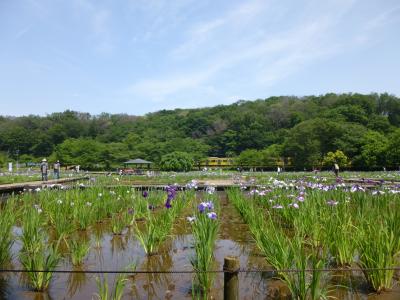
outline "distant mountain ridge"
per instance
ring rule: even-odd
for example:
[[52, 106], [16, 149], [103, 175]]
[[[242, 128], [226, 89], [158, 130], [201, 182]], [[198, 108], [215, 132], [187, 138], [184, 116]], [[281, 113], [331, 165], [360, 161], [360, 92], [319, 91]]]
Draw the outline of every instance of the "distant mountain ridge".
[[163, 155], [176, 151], [187, 152], [196, 159], [207, 156], [237, 156], [249, 149], [260, 151], [273, 147], [276, 155], [293, 157], [293, 164], [298, 167], [311, 167], [321, 160], [328, 152], [341, 150], [348, 156], [354, 165], [370, 168], [386, 165], [396, 166], [399, 162], [395, 141], [399, 133], [400, 121], [400, 99], [390, 94], [331, 94], [301, 97], [289, 96], [273, 97], [252, 101], [239, 101], [233, 104], [194, 109], [163, 110], [141, 116], [103, 113], [95, 116], [85, 113], [70, 111], [55, 113], [42, 117], [32, 115], [20, 117], [0, 117], [0, 149], [4, 161], [6, 156], [15, 159], [18, 151], [19, 161], [31, 161], [41, 157], [58, 158], [67, 163], [77, 163], [89, 167], [110, 167], [130, 158], [138, 157], [159, 163]]

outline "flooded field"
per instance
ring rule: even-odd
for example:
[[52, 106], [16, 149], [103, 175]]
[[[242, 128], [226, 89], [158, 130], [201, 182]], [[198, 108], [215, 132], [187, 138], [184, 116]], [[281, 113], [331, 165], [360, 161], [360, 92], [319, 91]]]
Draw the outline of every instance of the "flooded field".
[[[179, 196], [182, 192], [177, 190], [178, 198], [172, 201], [172, 206], [183, 199], [188, 202], [177, 212], [170, 231], [159, 244], [155, 251], [148, 255], [138, 237], [137, 230], [146, 231], [149, 213], [159, 217], [167, 210], [165, 200], [167, 193], [163, 191], [149, 191], [145, 193], [125, 187], [120, 187], [113, 190], [95, 186], [84, 190], [62, 191], [40, 191], [12, 197], [15, 204], [12, 208], [2, 207], [2, 217], [12, 210], [16, 214], [11, 231], [12, 241], [10, 251], [10, 261], [4, 260], [4, 268], [13, 269], [26, 269], [27, 265], [21, 264], [21, 253], [35, 253], [29, 252], [24, 232], [30, 226], [25, 219], [34, 213], [38, 214], [38, 224], [42, 229], [43, 237], [38, 240], [46, 245], [41, 250], [48, 253], [48, 247], [58, 242], [57, 252], [60, 256], [55, 270], [91, 271], [105, 270], [110, 271], [150, 271], [126, 276], [121, 299], [197, 299], [195, 274], [174, 272], [179, 271], [193, 271], [192, 259], [197, 255], [194, 246], [193, 228], [188, 219], [197, 213], [198, 205], [210, 199], [210, 194], [206, 192], [185, 192], [184, 196]], [[261, 215], [267, 215], [270, 210], [275, 217], [284, 218], [289, 224], [292, 216], [286, 215], [278, 215], [277, 205], [288, 206], [292, 202], [289, 198], [298, 197], [299, 190], [283, 187], [284, 196], [280, 195], [272, 189], [262, 187], [255, 190], [232, 190], [228, 193], [215, 191], [212, 197], [219, 224], [217, 236], [213, 247], [212, 270], [222, 270], [224, 257], [231, 255], [238, 256], [242, 270], [263, 270], [264, 272], [239, 272], [240, 299], [292, 299], [290, 290], [285, 282], [278, 279], [278, 275], [257, 242], [257, 237], [239, 208], [237, 200], [231, 201], [230, 197], [235, 193], [237, 197], [243, 197], [244, 201], [253, 201]], [[117, 274], [73, 273], [53, 273], [48, 287], [41, 291], [34, 291], [31, 280], [26, 274], [2, 273], [0, 279], [0, 298], [8, 299], [101, 299], [99, 282], [105, 279], [111, 294], [117, 281]], [[329, 289], [327, 295], [342, 299], [400, 299], [400, 290], [398, 284], [398, 273], [394, 274], [391, 291], [385, 289], [377, 293], [368, 286], [361, 271], [329, 273], [325, 284]], [[72, 241], [87, 241], [89, 250], [79, 265], [71, 263]], [[223, 299], [223, 272], [215, 274], [211, 287], [207, 294], [207, 299]], [[385, 203], [398, 208], [398, 195], [393, 193], [393, 199], [388, 196]], [[316, 191], [306, 190], [311, 200]], [[339, 194], [335, 194], [338, 202], [344, 201]], [[61, 226], [63, 217], [68, 220]], [[329, 194], [323, 199], [329, 199], [333, 195]], [[117, 226], [118, 222], [122, 223], [121, 229]], [[278, 196], [285, 200], [278, 202]], [[262, 193], [267, 190], [268, 196]], [[297, 203], [302, 206], [301, 199]], [[352, 263], [352, 267], [360, 265]], [[397, 201], [394, 205], [391, 200]]]

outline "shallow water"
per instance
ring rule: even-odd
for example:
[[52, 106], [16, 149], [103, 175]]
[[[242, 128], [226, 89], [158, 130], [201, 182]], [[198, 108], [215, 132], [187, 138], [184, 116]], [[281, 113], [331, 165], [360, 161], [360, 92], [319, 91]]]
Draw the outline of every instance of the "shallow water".
[[[125, 270], [132, 263], [137, 263], [137, 270], [144, 271], [157, 271], [192, 270], [190, 259], [194, 252], [192, 248], [192, 237], [190, 233], [190, 227], [185, 217], [191, 214], [188, 208], [177, 221], [173, 229], [173, 236], [165, 241], [156, 255], [146, 256], [141, 246], [130, 229], [126, 229], [122, 235], [112, 235], [107, 222], [96, 225], [86, 232], [79, 233], [91, 239], [91, 250], [82, 267], [78, 268], [72, 266], [67, 255], [59, 266], [57, 270]], [[255, 245], [247, 226], [233, 207], [228, 201], [225, 193], [219, 193], [221, 210], [220, 218], [221, 222], [218, 239], [215, 246], [215, 270], [222, 270], [224, 257], [230, 255], [239, 256], [241, 269], [271, 269], [260, 254]], [[24, 275], [7, 274], [0, 277], [0, 299], [94, 299], [97, 292], [96, 277], [102, 276], [95, 274], [84, 274], [76, 273], [66, 274], [56, 273], [53, 277], [49, 290], [45, 293], [32, 292], [23, 283]], [[128, 277], [128, 282], [125, 288], [123, 299], [192, 299], [191, 293], [193, 278], [193, 274], [156, 274], [138, 274]], [[284, 284], [278, 280], [271, 278], [271, 273], [239, 273], [240, 299], [289, 299], [289, 293]], [[350, 292], [344, 289], [337, 289], [331, 294], [340, 299], [364, 299], [389, 300], [400, 299], [400, 290], [397, 286], [393, 292], [377, 295], [370, 295], [362, 288], [357, 288], [357, 292]], [[223, 273], [217, 273], [215, 279], [214, 286], [211, 292], [212, 299], [223, 299]], [[114, 284], [115, 274], [108, 274], [107, 277], [111, 291]], [[14, 254], [18, 253], [21, 247], [20, 243], [16, 241], [11, 249]], [[16, 255], [14, 255], [13, 268], [21, 268]], [[17, 236], [21, 234], [20, 228], [15, 227], [14, 232]]]

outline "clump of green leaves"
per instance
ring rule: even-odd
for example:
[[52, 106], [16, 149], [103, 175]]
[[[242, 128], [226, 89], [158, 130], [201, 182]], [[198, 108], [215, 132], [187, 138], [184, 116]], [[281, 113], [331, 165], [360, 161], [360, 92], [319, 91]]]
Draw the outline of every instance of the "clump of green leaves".
[[112, 291], [110, 295], [110, 289], [108, 284], [108, 280], [106, 275], [101, 279], [98, 277], [96, 277], [96, 282], [99, 292], [100, 293], [96, 294], [97, 299], [102, 300], [119, 300], [122, 298], [124, 289], [126, 284], [127, 280], [126, 276], [122, 274], [118, 274], [116, 277], [113, 291]]
[[88, 240], [84, 239], [82, 240], [71, 240], [68, 244], [70, 251], [72, 264], [75, 266], [78, 266], [82, 264], [84, 259], [88, 253], [90, 249], [90, 243]]
[[11, 258], [10, 252], [13, 242], [12, 227], [15, 221], [15, 216], [13, 210], [13, 205], [8, 204], [1, 208], [0, 209], [0, 267], [5, 265]]
[[215, 275], [214, 273], [209, 273], [208, 271], [212, 270], [214, 265], [214, 247], [217, 236], [220, 223], [217, 214], [212, 215], [202, 209], [200, 211], [196, 208], [195, 217], [190, 220], [192, 229], [193, 241], [195, 251], [195, 255], [190, 260], [194, 270], [197, 271], [195, 278], [195, 283], [203, 295], [207, 295], [211, 288]]

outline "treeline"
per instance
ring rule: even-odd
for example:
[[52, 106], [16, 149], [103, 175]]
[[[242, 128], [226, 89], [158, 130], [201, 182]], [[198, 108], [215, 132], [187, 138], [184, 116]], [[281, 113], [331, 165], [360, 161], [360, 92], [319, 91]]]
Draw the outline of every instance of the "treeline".
[[321, 167], [329, 152], [335, 153], [338, 149], [347, 157], [348, 164], [357, 169], [370, 169], [386, 167], [396, 168], [400, 162], [400, 99], [386, 93], [365, 95], [359, 94], [328, 94], [319, 96], [295, 97], [271, 97], [265, 100], [247, 101], [239, 101], [231, 105], [221, 105], [209, 108], [165, 110], [140, 116], [102, 114], [95, 116], [85, 113], [70, 111], [55, 113], [42, 117], [32, 115], [20, 117], [0, 116], [0, 164], [4, 165], [10, 158], [22, 162], [38, 161], [44, 157], [53, 160], [58, 159], [65, 164], [78, 164], [87, 169], [108, 169], [120, 166], [124, 160], [139, 157], [159, 164], [165, 155], [176, 152], [188, 154], [195, 162], [206, 156], [237, 157], [237, 163], [244, 165], [270, 165], [276, 163], [279, 157], [286, 157], [289, 164], [298, 169]]

